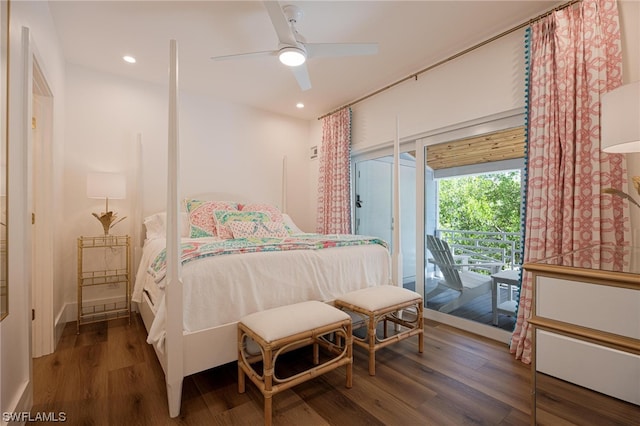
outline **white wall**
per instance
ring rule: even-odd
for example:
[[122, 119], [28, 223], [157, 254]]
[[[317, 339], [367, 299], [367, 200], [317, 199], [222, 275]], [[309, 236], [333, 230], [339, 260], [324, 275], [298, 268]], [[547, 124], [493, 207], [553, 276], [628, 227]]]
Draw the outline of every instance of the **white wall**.
[[524, 103], [524, 88], [523, 29], [423, 74], [417, 80], [409, 80], [395, 87], [358, 104], [353, 107], [353, 149], [358, 151], [384, 143], [390, 143], [395, 136], [395, 119], [397, 114], [400, 125], [400, 138], [402, 139], [451, 125], [522, 107]]
[[[114, 233], [132, 233], [136, 224], [133, 215], [135, 202], [144, 201], [144, 215], [166, 210], [168, 88], [95, 71], [69, 64], [67, 68], [65, 182], [64, 209], [67, 220], [65, 230], [67, 302], [75, 302], [75, 241], [79, 235], [98, 235], [102, 227], [90, 212], [104, 211], [104, 202], [86, 198], [86, 172], [91, 171], [123, 172], [127, 174], [127, 200], [111, 200], [109, 208], [128, 218], [114, 228]], [[183, 92], [180, 96], [181, 193], [185, 196], [212, 192], [238, 194], [249, 200], [269, 202], [281, 206], [282, 159], [287, 155], [287, 211], [304, 230], [313, 230], [315, 213], [309, 209], [308, 122]], [[142, 133], [143, 153], [143, 198], [136, 192], [135, 181], [137, 166], [135, 158], [137, 133]]]
[[[23, 132], [30, 122], [30, 117], [26, 117], [27, 107], [23, 102], [24, 78], [24, 60], [21, 49], [21, 34], [23, 25], [30, 28], [32, 46], [54, 95], [53, 101], [55, 111], [52, 158], [53, 176], [53, 195], [57, 200], [61, 191], [61, 161], [63, 153], [64, 115], [64, 62], [50, 15], [47, 2], [11, 2], [10, 44], [10, 69], [9, 168], [9, 314], [0, 324], [0, 374], [2, 378], [0, 392], [0, 412], [29, 410], [31, 403], [31, 319], [30, 280], [31, 276], [30, 213], [31, 206], [28, 198], [30, 178], [27, 160], [31, 148], [25, 141], [27, 135]], [[60, 267], [55, 272], [53, 302], [58, 305], [62, 302], [59, 280]], [[60, 209], [51, 212], [57, 225], [62, 221]]]

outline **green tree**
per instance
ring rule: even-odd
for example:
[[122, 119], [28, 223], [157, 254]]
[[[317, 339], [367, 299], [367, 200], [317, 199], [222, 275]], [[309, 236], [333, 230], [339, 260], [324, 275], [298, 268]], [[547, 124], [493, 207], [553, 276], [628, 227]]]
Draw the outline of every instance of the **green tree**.
[[490, 232], [520, 232], [520, 206], [521, 202], [520, 171], [509, 171], [511, 172], [493, 173], [455, 178], [443, 179], [438, 182], [439, 209], [438, 228], [445, 229], [464, 230]]

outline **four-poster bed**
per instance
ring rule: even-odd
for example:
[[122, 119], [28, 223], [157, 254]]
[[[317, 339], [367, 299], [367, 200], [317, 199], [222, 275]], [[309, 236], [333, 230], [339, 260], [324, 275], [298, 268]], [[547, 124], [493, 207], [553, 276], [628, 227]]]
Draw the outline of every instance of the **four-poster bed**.
[[[357, 289], [390, 283], [390, 257], [385, 243], [374, 238], [351, 236], [320, 236], [313, 234], [295, 234], [281, 238], [279, 242], [237, 238], [234, 231], [233, 239], [182, 238], [181, 222], [185, 217], [179, 192], [178, 97], [176, 41], [170, 42], [169, 133], [166, 226], [166, 237], [146, 241], [136, 280], [133, 300], [138, 302], [141, 315], [165, 374], [170, 416], [176, 418], [180, 410], [183, 377], [237, 360], [237, 321], [241, 316], [260, 310], [307, 300], [331, 301], [340, 295]], [[189, 244], [203, 250], [203, 257], [188, 258], [184, 249]], [[283, 162], [283, 203], [286, 199], [284, 180], [286, 176], [286, 158]], [[158, 256], [166, 258], [166, 262], [157, 264]], [[276, 248], [282, 242], [289, 250]], [[254, 243], [269, 245], [257, 249]]]

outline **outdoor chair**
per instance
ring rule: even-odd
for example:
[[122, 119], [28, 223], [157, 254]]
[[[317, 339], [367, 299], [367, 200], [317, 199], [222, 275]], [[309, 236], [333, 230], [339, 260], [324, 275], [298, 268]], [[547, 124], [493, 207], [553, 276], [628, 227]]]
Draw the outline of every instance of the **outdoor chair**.
[[447, 242], [431, 235], [427, 235], [427, 247], [433, 257], [428, 262], [435, 264], [441, 272], [443, 277], [438, 283], [438, 287], [443, 286], [459, 292], [459, 296], [451, 301], [445, 304], [438, 309], [441, 312], [448, 313], [456, 309], [474, 299], [484, 294], [491, 292], [492, 283], [492, 279], [491, 275], [473, 272], [473, 269], [489, 270], [492, 273], [497, 273], [504, 264], [497, 262], [491, 262], [475, 263], [471, 260], [468, 260], [464, 263], [457, 263], [451, 250]]

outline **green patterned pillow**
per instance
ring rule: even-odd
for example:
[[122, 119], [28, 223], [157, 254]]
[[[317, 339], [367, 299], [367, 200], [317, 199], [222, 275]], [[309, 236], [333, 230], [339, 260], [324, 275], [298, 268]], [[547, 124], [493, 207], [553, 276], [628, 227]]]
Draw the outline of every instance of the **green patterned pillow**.
[[237, 203], [224, 201], [207, 201], [191, 199], [185, 201], [186, 207], [188, 214], [190, 226], [190, 238], [212, 237], [216, 236], [216, 226], [212, 211], [224, 210], [225, 211], [237, 211]]

